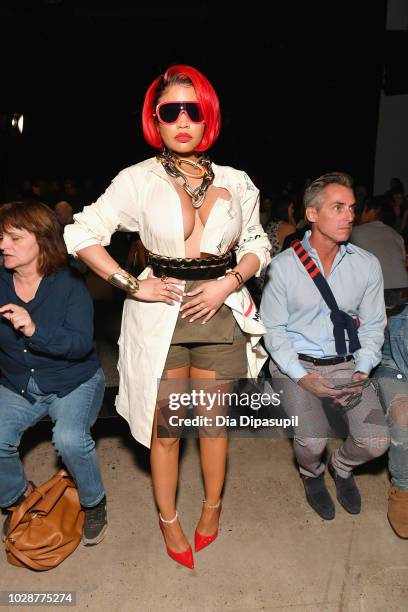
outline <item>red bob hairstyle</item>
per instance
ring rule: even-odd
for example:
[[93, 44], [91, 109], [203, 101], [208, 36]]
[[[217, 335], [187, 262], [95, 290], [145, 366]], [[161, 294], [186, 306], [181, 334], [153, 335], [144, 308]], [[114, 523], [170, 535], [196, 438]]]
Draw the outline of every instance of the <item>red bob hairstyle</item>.
[[175, 65], [168, 68], [165, 73], [156, 78], [149, 87], [146, 93], [142, 113], [142, 124], [144, 136], [148, 144], [157, 149], [163, 149], [163, 142], [157, 128], [157, 123], [154, 116], [155, 110], [160, 98], [168, 87], [172, 85], [180, 85], [193, 86], [198, 100], [201, 106], [205, 123], [205, 131], [200, 145], [196, 147], [196, 151], [205, 151], [213, 145], [219, 135], [221, 124], [221, 118], [218, 97], [213, 87], [206, 77], [195, 68], [185, 65]]

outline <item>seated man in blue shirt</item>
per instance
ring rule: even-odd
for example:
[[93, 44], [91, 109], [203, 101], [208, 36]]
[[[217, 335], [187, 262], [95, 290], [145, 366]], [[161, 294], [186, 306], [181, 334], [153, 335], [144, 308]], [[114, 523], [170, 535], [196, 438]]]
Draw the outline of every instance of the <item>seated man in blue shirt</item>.
[[[296, 247], [283, 252], [272, 260], [261, 304], [261, 317], [267, 329], [265, 344], [272, 358], [270, 368], [274, 389], [281, 393], [281, 405], [289, 416], [299, 416], [299, 426], [295, 429], [294, 450], [308, 502], [322, 518], [329, 520], [335, 517], [335, 508], [324, 481], [325, 465], [322, 460], [330, 429], [326, 413], [339, 419], [348, 426], [347, 439], [330, 457], [329, 470], [335, 482], [338, 500], [349, 513], [358, 514], [361, 509], [361, 498], [352, 474], [353, 468], [383, 454], [389, 446], [389, 435], [382, 410], [374, 390], [365, 382], [372, 368], [380, 362], [386, 321], [381, 267], [376, 257], [364, 250], [347, 243], [354, 219], [355, 200], [350, 177], [342, 173], [331, 173], [318, 178], [306, 189], [304, 199], [307, 220], [312, 226]], [[327, 292], [335, 299], [330, 308], [327, 304]], [[360, 379], [361, 385], [348, 387]], [[341, 382], [346, 388], [336, 388]]]

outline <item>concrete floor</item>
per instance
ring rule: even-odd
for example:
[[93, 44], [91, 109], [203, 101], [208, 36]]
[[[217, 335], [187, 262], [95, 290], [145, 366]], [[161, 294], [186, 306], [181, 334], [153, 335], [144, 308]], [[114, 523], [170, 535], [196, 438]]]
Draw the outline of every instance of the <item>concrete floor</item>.
[[[120, 418], [99, 420], [94, 429], [108, 499], [109, 529], [104, 542], [93, 548], [79, 547], [63, 564], [50, 572], [36, 573], [8, 565], [3, 551], [0, 578], [0, 590], [76, 591], [76, 610], [85, 611], [157, 612], [161, 611], [212, 612], [218, 611], [241, 612], [276, 610], [292, 612], [375, 612], [407, 611], [408, 607], [408, 542], [398, 539], [391, 530], [386, 519], [388, 477], [384, 458], [356, 474], [363, 498], [362, 515], [352, 517], [336, 503], [336, 519], [331, 522], [322, 521], [305, 502], [302, 486], [294, 466], [290, 441], [286, 439], [232, 438], [230, 447], [228, 477], [225, 490], [220, 535], [212, 545], [195, 556], [196, 569], [192, 571], [177, 565], [166, 554], [155, 511], [148, 469], [148, 453], [129, 436], [127, 424]], [[197, 448], [194, 440], [186, 440], [182, 453], [178, 508], [183, 526], [191, 541], [200, 510], [202, 495]], [[50, 442], [50, 423], [40, 423], [23, 444], [27, 475], [38, 483], [48, 479], [56, 469], [55, 455]], [[327, 477], [329, 489], [334, 494], [333, 482]], [[331, 446], [337, 446], [339, 441], [331, 441]]]
[[[294, 463], [290, 440], [275, 438], [231, 438], [228, 475], [224, 494], [220, 536], [212, 545], [195, 556], [195, 570], [191, 571], [176, 564], [167, 556], [158, 523], [151, 488], [148, 451], [134, 441], [124, 420], [119, 417], [98, 419], [94, 432], [108, 499], [109, 530], [103, 542], [95, 548], [79, 547], [63, 564], [50, 572], [36, 573], [8, 565], [2, 552], [0, 579], [0, 591], [76, 591], [76, 611], [162, 612], [248, 612], [277, 610], [291, 612], [394, 612], [408, 610], [408, 542], [396, 538], [386, 519], [388, 479], [385, 457], [362, 468], [356, 476], [363, 498], [363, 510], [360, 516], [350, 516], [336, 503], [337, 516], [333, 522], [324, 522], [308, 506]], [[181, 463], [178, 509], [184, 529], [191, 542], [203, 498], [196, 441], [191, 439], [183, 442]], [[109, 389], [102, 414], [114, 414], [112, 400], [118, 381], [116, 366], [121, 309], [101, 302], [96, 312], [96, 332], [98, 349]], [[28, 477], [39, 484], [49, 478], [58, 467], [54, 450], [50, 442], [51, 424], [43, 421], [23, 439], [22, 453]], [[335, 499], [333, 481], [327, 476], [328, 486]], [[336, 447], [340, 441], [331, 440], [330, 447]]]

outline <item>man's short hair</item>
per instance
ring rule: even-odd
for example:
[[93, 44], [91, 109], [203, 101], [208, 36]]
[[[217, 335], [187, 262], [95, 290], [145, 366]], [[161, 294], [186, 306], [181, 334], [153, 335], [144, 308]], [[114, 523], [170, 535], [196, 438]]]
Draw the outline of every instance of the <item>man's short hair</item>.
[[386, 208], [391, 206], [390, 202], [386, 195], [376, 195], [366, 200], [364, 207], [367, 210], [375, 210], [380, 213]]
[[377, 220], [381, 220], [384, 224], [388, 225], [394, 228], [396, 221], [396, 215], [392, 205], [392, 197], [388, 194], [374, 196], [366, 201], [364, 206], [364, 210], [375, 210], [376, 214]]
[[347, 187], [351, 189], [353, 184], [351, 176], [342, 172], [331, 172], [323, 175], [314, 180], [306, 189], [304, 193], [304, 208], [311, 207], [319, 208], [322, 204], [322, 195], [325, 188], [331, 184], [338, 184]]

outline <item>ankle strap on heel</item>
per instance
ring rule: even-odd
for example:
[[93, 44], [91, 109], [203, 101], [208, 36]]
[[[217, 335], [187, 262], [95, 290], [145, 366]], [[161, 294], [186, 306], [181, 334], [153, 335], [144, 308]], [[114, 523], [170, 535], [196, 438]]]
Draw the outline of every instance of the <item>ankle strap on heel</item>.
[[162, 523], [167, 524], [172, 524], [176, 522], [178, 518], [178, 513], [176, 509], [176, 513], [173, 519], [167, 520], [163, 519], [163, 518], [160, 512], [159, 513], [159, 518]]
[[212, 509], [218, 509], [221, 505], [221, 498], [218, 502], [218, 503], [213, 505], [209, 504], [208, 503], [206, 499], [203, 499], [203, 503], [207, 508]]

